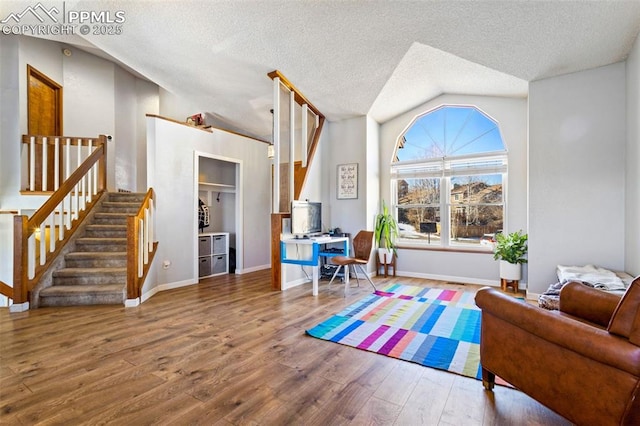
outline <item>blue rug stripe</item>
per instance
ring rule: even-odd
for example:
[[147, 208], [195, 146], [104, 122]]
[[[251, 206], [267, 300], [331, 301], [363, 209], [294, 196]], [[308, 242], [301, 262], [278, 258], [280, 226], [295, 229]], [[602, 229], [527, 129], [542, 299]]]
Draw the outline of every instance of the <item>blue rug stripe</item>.
[[433, 304], [428, 308], [420, 322], [422, 322], [421, 327], [416, 330], [421, 333], [428, 334], [432, 329], [444, 311], [446, 306]]
[[473, 343], [479, 343], [479, 335], [480, 311], [475, 311], [467, 309], [462, 309], [450, 337], [454, 339], [460, 340]]
[[434, 343], [436, 338], [433, 336], [427, 336], [422, 343], [416, 350], [411, 359], [413, 361], [425, 365], [425, 361], [428, 357], [428, 355]]
[[429, 352], [422, 362], [424, 364], [432, 367], [446, 370], [448, 369], [455, 354], [459, 341], [442, 337], [434, 337], [434, 342]]
[[346, 308], [337, 315], [348, 317], [356, 316], [361, 312], [380, 300], [378, 297], [373, 294], [367, 297], [366, 297], [358, 302], [353, 304]]
[[364, 321], [360, 320], [353, 320], [353, 323], [351, 324], [339, 333], [338, 333], [330, 339], [330, 341], [337, 342], [338, 342], [353, 331], [365, 323]]
[[317, 338], [326, 339], [326, 335], [344, 323], [351, 319], [346, 317], [336, 315], [319, 324], [311, 329], [307, 330], [306, 329], [306, 333], [312, 336]]

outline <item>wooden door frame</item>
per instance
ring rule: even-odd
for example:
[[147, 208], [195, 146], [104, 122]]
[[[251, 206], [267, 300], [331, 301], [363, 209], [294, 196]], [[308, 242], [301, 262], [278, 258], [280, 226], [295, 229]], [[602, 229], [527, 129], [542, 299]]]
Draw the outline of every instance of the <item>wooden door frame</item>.
[[[32, 135], [36, 134], [31, 117], [32, 99], [31, 78], [35, 80], [51, 89], [54, 95], [55, 111], [53, 122], [54, 129], [52, 134], [38, 136], [63, 136], [62, 110], [63, 106], [62, 98], [62, 86], [32, 66], [27, 63], [27, 134]], [[36, 168], [35, 172], [36, 176], [36, 187], [40, 188], [42, 179], [41, 172], [41, 153], [29, 153], [29, 156], [36, 155]], [[48, 160], [48, 179], [54, 179], [54, 159], [52, 155]], [[62, 182], [62, 155], [58, 161], [59, 178]], [[31, 160], [29, 157], [27, 169], [29, 175], [31, 172]]]
[[[56, 97], [56, 109], [57, 113], [55, 119], [56, 135], [63, 135], [62, 107], [63, 109], [62, 94], [63, 87], [59, 84], [32, 66], [27, 63], [27, 85], [29, 85], [30, 79], [32, 76], [42, 82], [54, 90]], [[29, 128], [30, 106], [30, 91], [28, 86], [27, 89], [27, 114], [28, 128], [27, 133], [32, 134]]]

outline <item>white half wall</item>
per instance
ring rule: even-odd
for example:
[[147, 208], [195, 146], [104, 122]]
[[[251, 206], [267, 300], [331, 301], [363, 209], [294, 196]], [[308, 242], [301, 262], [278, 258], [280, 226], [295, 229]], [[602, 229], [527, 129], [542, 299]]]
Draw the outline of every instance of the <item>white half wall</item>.
[[[242, 210], [237, 219], [242, 225], [242, 240], [236, 242], [236, 246], [242, 245], [242, 269], [236, 273], [242, 273], [244, 269], [269, 268], [270, 261], [270, 163], [267, 157], [267, 144], [249, 138], [218, 130], [211, 133], [192, 127], [153, 117], [147, 117], [147, 184], [154, 189], [156, 196], [156, 235], [159, 245], [152, 267], [153, 272], [143, 288], [143, 294], [160, 285], [198, 283], [197, 268], [197, 222], [194, 151], [235, 160], [242, 163], [240, 181], [243, 191]], [[172, 264], [167, 270], [162, 267], [164, 260]], [[270, 282], [265, 282], [265, 286], [270, 286]], [[211, 233], [217, 230], [206, 230]], [[237, 256], [241, 255], [238, 249]]]
[[626, 160], [625, 225], [625, 271], [635, 276], [640, 275], [640, 118], [640, 33], [627, 60], [626, 68], [627, 84], [627, 129]]
[[625, 73], [624, 62], [613, 65], [534, 82], [530, 84], [529, 105], [530, 117], [529, 152], [529, 289], [535, 293], [541, 293], [557, 280], [555, 272], [557, 264], [572, 265], [593, 264], [615, 270], [624, 270], [625, 212], [625, 150], [626, 128]]

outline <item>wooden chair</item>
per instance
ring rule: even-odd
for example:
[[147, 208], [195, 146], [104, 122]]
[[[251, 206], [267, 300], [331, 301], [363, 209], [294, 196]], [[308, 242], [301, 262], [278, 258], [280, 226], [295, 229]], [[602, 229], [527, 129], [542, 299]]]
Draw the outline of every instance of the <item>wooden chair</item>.
[[362, 266], [368, 264], [372, 249], [374, 231], [366, 231], [362, 230], [353, 238], [353, 256], [335, 256], [331, 259], [334, 264], [338, 265], [338, 267], [334, 273], [329, 283], [329, 287], [342, 267], [344, 267], [345, 280], [345, 286], [344, 293], [346, 297], [348, 283], [349, 265], [353, 265], [358, 285], [360, 285], [358, 276], [357, 269], [361, 271], [376, 291], [376, 288], [369, 276], [367, 272]]

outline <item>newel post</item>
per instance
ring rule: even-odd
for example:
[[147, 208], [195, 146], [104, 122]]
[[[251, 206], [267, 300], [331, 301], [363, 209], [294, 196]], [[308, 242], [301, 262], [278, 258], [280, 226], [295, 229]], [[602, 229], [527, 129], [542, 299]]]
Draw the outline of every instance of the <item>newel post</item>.
[[28, 262], [28, 217], [24, 215], [15, 215], [14, 220], [14, 272], [13, 274], [14, 278], [13, 282], [14, 304], [22, 304], [28, 301], [28, 288], [27, 284]]
[[139, 253], [138, 236], [139, 230], [138, 221], [136, 216], [128, 216], [127, 219], [127, 299], [134, 299], [139, 297], [138, 280], [138, 269]]

